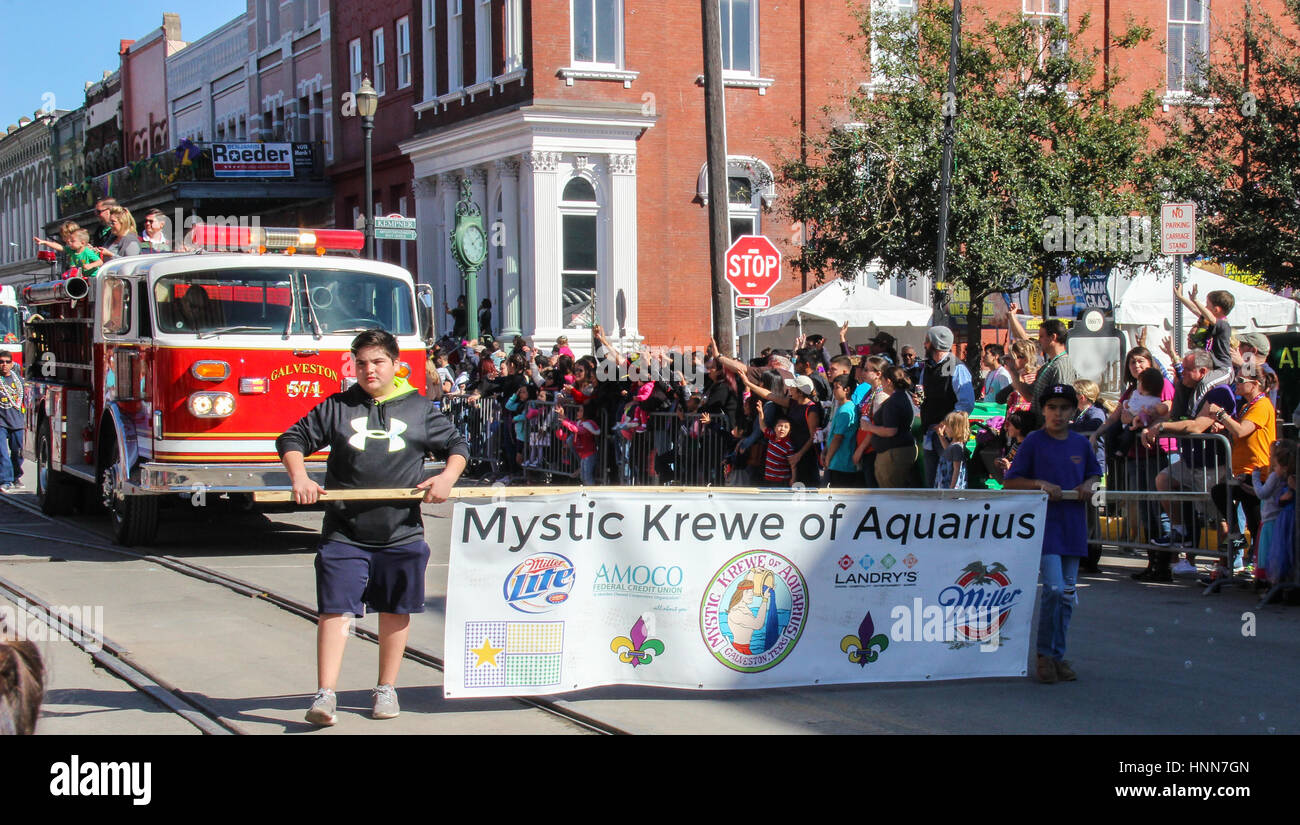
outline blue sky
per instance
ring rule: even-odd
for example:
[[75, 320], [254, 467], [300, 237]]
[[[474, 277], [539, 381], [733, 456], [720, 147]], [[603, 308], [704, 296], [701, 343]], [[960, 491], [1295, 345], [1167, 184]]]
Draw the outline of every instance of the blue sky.
[[56, 108], [73, 110], [84, 103], [84, 82], [101, 79], [104, 71], [118, 69], [118, 44], [121, 39], [140, 39], [161, 25], [163, 12], [179, 13], [183, 39], [191, 43], [242, 13], [246, 7], [245, 0], [105, 0], [0, 0], [0, 19], [5, 23], [0, 61], [0, 130], [43, 107], [51, 94]]

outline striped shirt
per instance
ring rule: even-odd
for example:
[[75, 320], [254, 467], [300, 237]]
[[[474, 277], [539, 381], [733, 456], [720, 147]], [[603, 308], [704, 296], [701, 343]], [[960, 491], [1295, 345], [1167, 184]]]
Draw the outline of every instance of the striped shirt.
[[792, 477], [792, 471], [787, 458], [794, 452], [792, 442], [788, 436], [779, 440], [771, 429], [764, 432], [768, 442], [766, 455], [764, 479], [770, 482], [789, 482]]

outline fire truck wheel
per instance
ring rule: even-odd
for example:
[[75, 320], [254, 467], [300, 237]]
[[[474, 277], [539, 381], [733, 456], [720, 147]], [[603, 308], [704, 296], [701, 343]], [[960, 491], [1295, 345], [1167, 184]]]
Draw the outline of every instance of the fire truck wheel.
[[43, 423], [38, 430], [37, 447], [37, 499], [43, 512], [47, 515], [56, 516], [65, 515], [71, 512], [76, 491], [71, 481], [62, 473], [51, 468], [52, 444], [48, 426]]
[[99, 470], [99, 487], [102, 501], [112, 524], [114, 538], [117, 543], [124, 546], [133, 546], [152, 543], [157, 531], [159, 497], [151, 495], [124, 495], [122, 489], [125, 480], [119, 477], [118, 451], [114, 440], [113, 447], [108, 453], [108, 462]]

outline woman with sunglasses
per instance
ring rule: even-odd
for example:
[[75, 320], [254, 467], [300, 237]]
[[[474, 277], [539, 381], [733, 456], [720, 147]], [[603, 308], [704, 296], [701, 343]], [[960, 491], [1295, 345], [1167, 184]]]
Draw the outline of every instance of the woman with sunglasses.
[[[1247, 528], [1252, 537], [1258, 537], [1260, 529], [1260, 500], [1254, 493], [1252, 475], [1257, 469], [1266, 480], [1271, 460], [1270, 451], [1276, 436], [1276, 411], [1264, 390], [1262, 370], [1257, 363], [1247, 362], [1238, 368], [1235, 389], [1241, 401], [1234, 416], [1212, 403], [1207, 405], [1207, 412], [1215, 418], [1216, 424], [1213, 431], [1221, 432], [1231, 440], [1232, 472], [1236, 479], [1232, 503], [1227, 500], [1227, 483], [1215, 484], [1210, 491], [1220, 513], [1227, 512], [1228, 520], [1219, 524], [1221, 542], [1240, 531], [1236, 506], [1239, 502], [1246, 515]], [[1246, 547], [1233, 547], [1235, 567], [1243, 564], [1242, 552]]]
[[107, 260], [114, 258], [141, 254], [141, 245], [138, 237], [135, 221], [129, 210], [120, 206], [113, 206], [108, 211], [108, 219], [114, 239], [106, 246], [97, 249], [102, 259]]

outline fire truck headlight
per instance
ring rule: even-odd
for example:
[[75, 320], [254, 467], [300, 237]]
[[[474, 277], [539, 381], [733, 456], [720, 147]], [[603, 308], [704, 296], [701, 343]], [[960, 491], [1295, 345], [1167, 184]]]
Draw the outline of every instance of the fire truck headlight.
[[188, 401], [188, 409], [194, 416], [204, 418], [220, 418], [229, 416], [233, 413], [235, 405], [233, 394], [222, 392], [202, 392], [191, 395]]
[[411, 370], [410, 365], [404, 361], [398, 361], [398, 367], [395, 373], [396, 377], [406, 378], [409, 377]]

